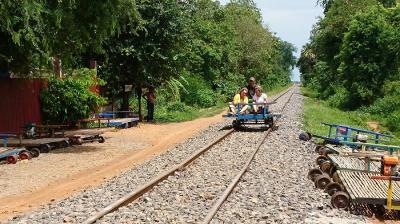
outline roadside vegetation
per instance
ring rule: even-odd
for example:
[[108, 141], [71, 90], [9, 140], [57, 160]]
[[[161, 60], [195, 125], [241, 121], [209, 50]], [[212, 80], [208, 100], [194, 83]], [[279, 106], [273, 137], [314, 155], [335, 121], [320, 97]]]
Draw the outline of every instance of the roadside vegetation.
[[[156, 111], [156, 120], [160, 122], [178, 122], [191, 120], [202, 117], [209, 117], [223, 112], [229, 110], [225, 99], [221, 98], [216, 100], [216, 104], [210, 107], [203, 107], [189, 106], [186, 104], [179, 102], [170, 105], [166, 104], [159, 106]], [[267, 95], [270, 96], [277, 94], [289, 88], [294, 84], [291, 83], [284, 86], [278, 86], [273, 88], [269, 91], [267, 91]]]
[[[309, 43], [304, 46], [297, 64], [301, 72], [302, 83], [307, 89], [305, 93], [315, 98], [306, 101], [306, 122], [313, 122], [316, 118], [307, 118], [307, 116], [319, 116], [317, 120], [329, 121], [364, 127], [368, 121], [378, 121], [384, 131], [386, 127], [390, 132], [400, 135], [400, 56], [400, 2], [395, 0], [324, 0], [319, 2], [324, 8], [324, 17], [319, 20], [312, 31]], [[309, 128], [313, 128], [315, 124], [306, 124]], [[316, 103], [322, 107], [314, 107]], [[342, 116], [341, 120], [335, 119]]]
[[347, 125], [365, 129], [368, 129], [366, 121], [370, 119], [370, 115], [365, 113], [361, 113], [357, 111], [343, 111], [337, 108], [330, 106], [328, 102], [320, 100], [316, 97], [317, 93], [309, 89], [303, 87], [301, 90], [303, 94], [306, 98], [304, 104], [304, 114], [303, 116], [304, 120], [305, 130], [312, 133], [320, 135], [326, 135], [328, 130], [326, 126], [321, 125], [321, 122], [341, 124], [345, 124]]
[[[276, 36], [263, 23], [260, 11], [252, 0], [233, 0], [226, 5], [221, 5], [218, 1], [206, 0], [181, 1], [171, 0], [148, 1], [144, 0], [118, 0], [96, 1], [92, 0], [60, 1], [50, 1], [42, 0], [33, 2], [29, 1], [3, 1], [0, 12], [3, 18], [0, 22], [0, 34], [2, 41], [0, 45], [0, 72], [7, 72], [16, 77], [49, 79], [49, 91], [44, 91], [42, 98], [44, 118], [50, 123], [58, 123], [73, 122], [86, 117], [106, 101], [114, 104], [114, 110], [132, 110], [143, 115], [145, 106], [142, 96], [148, 87], [155, 87], [157, 96], [156, 109], [156, 119], [163, 121], [181, 121], [221, 111], [223, 106], [241, 87], [245, 86], [249, 77], [254, 76], [266, 91], [279, 89], [288, 85], [290, 81], [291, 71], [296, 61], [293, 55], [294, 46]], [[89, 61], [97, 61], [97, 77], [91, 76], [93, 86], [100, 85], [101, 96], [94, 96], [82, 90], [83, 85], [88, 84], [85, 68], [89, 67]], [[63, 75], [61, 80], [53, 80], [53, 61], [61, 60]], [[132, 86], [132, 91], [124, 92], [126, 85]], [[66, 104], [58, 101], [74, 98]]]

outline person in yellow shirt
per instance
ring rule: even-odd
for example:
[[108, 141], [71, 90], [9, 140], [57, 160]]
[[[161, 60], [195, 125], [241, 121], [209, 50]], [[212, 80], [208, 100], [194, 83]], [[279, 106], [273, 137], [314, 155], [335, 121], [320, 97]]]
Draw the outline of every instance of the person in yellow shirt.
[[[248, 99], [247, 95], [248, 91], [247, 88], [242, 88], [239, 93], [234, 96], [233, 100], [234, 101], [229, 103], [230, 112], [231, 114], [235, 114], [237, 113], [236, 109], [238, 104], [248, 104]], [[248, 108], [248, 105], [243, 105], [245, 106], [241, 106], [240, 113], [241, 114], [245, 114]]]

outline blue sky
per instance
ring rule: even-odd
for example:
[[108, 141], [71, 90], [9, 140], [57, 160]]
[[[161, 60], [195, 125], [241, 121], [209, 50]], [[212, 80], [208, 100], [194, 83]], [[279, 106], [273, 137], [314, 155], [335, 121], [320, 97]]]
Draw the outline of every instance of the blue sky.
[[[302, 47], [308, 40], [312, 26], [312, 25], [316, 23], [318, 17], [323, 15], [323, 10], [320, 6], [316, 6], [316, 0], [255, 0], [258, 8], [260, 8], [263, 16], [264, 23], [278, 36], [284, 40], [294, 44], [298, 50], [295, 56], [299, 56]], [[299, 79], [299, 73], [296, 68], [293, 72], [293, 80], [298, 81]], [[220, 0], [220, 2], [224, 4], [230, 1], [228, 0]]]

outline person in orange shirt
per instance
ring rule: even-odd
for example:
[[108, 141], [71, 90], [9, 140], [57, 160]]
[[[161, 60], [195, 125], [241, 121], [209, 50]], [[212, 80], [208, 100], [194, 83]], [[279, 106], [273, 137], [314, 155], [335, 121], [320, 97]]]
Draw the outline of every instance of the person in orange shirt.
[[[248, 92], [247, 88], [242, 88], [239, 93], [234, 96], [233, 100], [234, 101], [229, 103], [230, 112], [231, 114], [235, 114], [237, 113], [236, 109], [238, 104], [248, 104], [248, 98], [247, 96]], [[240, 114], [245, 114], [248, 108], [248, 105], [243, 105], [240, 110]]]

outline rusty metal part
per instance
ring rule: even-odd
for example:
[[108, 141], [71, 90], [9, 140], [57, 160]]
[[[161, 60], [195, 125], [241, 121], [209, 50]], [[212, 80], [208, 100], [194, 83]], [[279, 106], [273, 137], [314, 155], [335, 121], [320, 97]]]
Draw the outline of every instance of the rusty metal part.
[[325, 188], [328, 184], [332, 182], [329, 176], [330, 175], [324, 174], [320, 175], [315, 178], [315, 187], [319, 188], [320, 189], [325, 189]]
[[13, 164], [17, 163], [18, 159], [18, 155], [14, 154], [16, 155], [11, 155], [6, 158], [7, 163], [9, 164]]
[[311, 169], [308, 173], [308, 178], [313, 181], [315, 181], [315, 179], [318, 175], [322, 175], [324, 173], [318, 168], [313, 168], [315, 169]]
[[320, 168], [323, 172], [328, 173], [330, 169], [332, 166], [332, 165], [331, 161], [327, 160], [328, 161], [325, 161], [320, 164]]
[[321, 155], [317, 157], [316, 162], [316, 163], [319, 167], [323, 162], [328, 161], [328, 158], [325, 156]]
[[29, 151], [31, 154], [33, 158], [39, 157], [40, 153], [40, 150], [38, 148], [34, 147], [35, 148], [30, 148]]
[[22, 160], [28, 160], [32, 158], [32, 155], [27, 151], [22, 151], [24, 152], [20, 152], [19, 155], [19, 159]]
[[331, 203], [333, 207], [341, 209], [345, 209], [349, 207], [350, 203], [350, 199], [349, 195], [345, 192], [341, 191], [339, 191], [334, 194], [333, 195], [331, 199]]
[[324, 192], [328, 193], [331, 196], [337, 192], [339, 191], [343, 191], [343, 189], [342, 185], [339, 185], [341, 184], [334, 182], [332, 182], [327, 185], [326, 186], [324, 190]]

